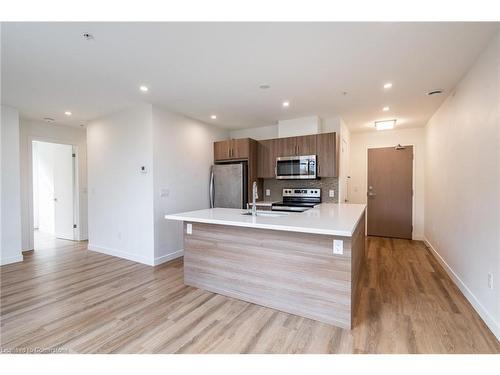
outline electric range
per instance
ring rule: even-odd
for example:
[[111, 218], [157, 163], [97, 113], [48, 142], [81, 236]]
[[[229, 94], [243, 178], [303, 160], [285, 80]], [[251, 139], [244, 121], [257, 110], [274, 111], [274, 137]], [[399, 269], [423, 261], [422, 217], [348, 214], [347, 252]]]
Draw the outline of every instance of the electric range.
[[282, 202], [272, 203], [272, 211], [282, 211], [303, 212], [321, 203], [321, 189], [299, 188], [284, 188], [282, 194]]

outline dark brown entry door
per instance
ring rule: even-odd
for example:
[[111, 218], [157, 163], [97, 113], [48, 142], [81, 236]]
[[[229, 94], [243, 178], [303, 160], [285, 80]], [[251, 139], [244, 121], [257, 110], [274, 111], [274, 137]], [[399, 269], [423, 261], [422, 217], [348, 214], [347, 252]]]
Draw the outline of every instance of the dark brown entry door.
[[412, 185], [413, 167], [413, 146], [405, 146], [403, 147], [395, 147], [368, 149], [368, 183], [367, 200], [368, 204], [367, 211], [367, 235], [412, 239], [412, 205], [413, 189]]

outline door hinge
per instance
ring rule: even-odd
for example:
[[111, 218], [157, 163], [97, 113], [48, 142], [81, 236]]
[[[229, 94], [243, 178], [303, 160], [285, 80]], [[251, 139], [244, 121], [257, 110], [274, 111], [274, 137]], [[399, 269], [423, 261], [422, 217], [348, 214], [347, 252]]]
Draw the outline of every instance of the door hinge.
[[73, 228], [77, 228], [77, 224], [73, 224]]
[[74, 153], [73, 152], [72, 157], [76, 157], [76, 154]]

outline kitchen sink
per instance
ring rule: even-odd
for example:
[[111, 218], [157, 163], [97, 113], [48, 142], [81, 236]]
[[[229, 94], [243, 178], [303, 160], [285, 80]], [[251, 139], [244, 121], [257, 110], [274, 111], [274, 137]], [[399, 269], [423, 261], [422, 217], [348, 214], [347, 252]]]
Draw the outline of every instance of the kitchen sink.
[[[288, 213], [280, 213], [264, 211], [257, 211], [256, 214], [256, 216], [265, 217], [283, 217], [288, 216]], [[252, 216], [252, 213], [250, 212], [243, 212], [240, 214], [247, 216]]]

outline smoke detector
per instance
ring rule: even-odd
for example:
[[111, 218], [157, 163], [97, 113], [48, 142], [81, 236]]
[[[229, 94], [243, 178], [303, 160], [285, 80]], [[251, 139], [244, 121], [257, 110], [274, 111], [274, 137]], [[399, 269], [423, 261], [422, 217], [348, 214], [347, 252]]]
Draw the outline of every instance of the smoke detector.
[[48, 117], [43, 118], [44, 121], [48, 123], [54, 123], [55, 121], [55, 119]]
[[92, 34], [88, 33], [83, 33], [83, 38], [88, 41], [94, 40], [94, 36]]

